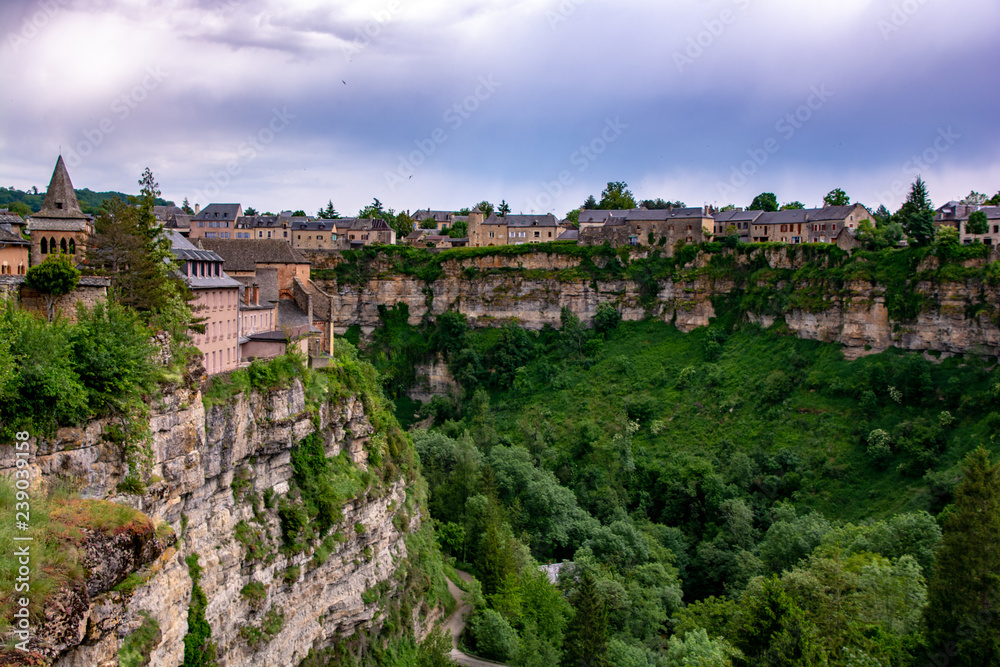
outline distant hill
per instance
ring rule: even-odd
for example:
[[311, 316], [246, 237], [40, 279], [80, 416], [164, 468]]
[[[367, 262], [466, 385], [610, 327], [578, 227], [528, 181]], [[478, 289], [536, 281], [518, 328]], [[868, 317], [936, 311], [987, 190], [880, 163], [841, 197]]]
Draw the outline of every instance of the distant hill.
[[[0, 188], [0, 208], [8, 208], [15, 203], [19, 202], [30, 208], [31, 212], [36, 212], [40, 210], [44, 197], [44, 192], [35, 193], [12, 188]], [[106, 200], [116, 197], [126, 200], [130, 195], [114, 191], [102, 192], [95, 192], [86, 188], [74, 190], [84, 213], [96, 215], [100, 212]], [[157, 198], [156, 205], [172, 205], [172, 202]]]

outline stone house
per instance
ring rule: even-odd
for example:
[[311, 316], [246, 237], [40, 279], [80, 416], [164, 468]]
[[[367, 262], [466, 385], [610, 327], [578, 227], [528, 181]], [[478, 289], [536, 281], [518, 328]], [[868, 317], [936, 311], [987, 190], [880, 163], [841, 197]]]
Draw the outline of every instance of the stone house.
[[874, 224], [874, 219], [864, 206], [860, 204], [843, 206], [831, 206], [819, 208], [782, 210], [773, 212], [760, 212], [759, 216], [750, 223], [750, 242], [778, 242], [791, 244], [810, 243], [833, 243], [842, 229], [846, 228], [854, 232], [863, 221], [868, 220]]
[[426, 209], [427, 210], [417, 210], [412, 216], [417, 229], [423, 228], [425, 221], [432, 220], [435, 224], [434, 229], [439, 232], [445, 232], [453, 226], [456, 222], [463, 221], [467, 221], [469, 217], [460, 215], [457, 212]]
[[348, 229], [346, 234], [348, 247], [353, 249], [362, 247], [367, 245], [378, 244], [394, 245], [396, 241], [396, 233], [384, 220], [360, 218], [354, 220]]
[[735, 228], [742, 242], [747, 242], [750, 238], [750, 231], [752, 223], [764, 212], [760, 210], [744, 210], [740, 208], [723, 211], [719, 211], [714, 214], [714, 235], [717, 240], [727, 235], [727, 231], [731, 226]]
[[710, 238], [714, 229], [714, 222], [710, 209], [699, 207], [695, 208], [639, 209], [616, 211], [587, 211], [581, 213], [579, 232], [580, 243], [587, 245], [599, 245], [607, 242], [613, 246], [630, 245], [646, 245], [663, 246], [671, 251], [679, 242], [698, 243]]
[[188, 237], [192, 239], [203, 238], [236, 239], [235, 232], [237, 220], [243, 216], [243, 210], [240, 203], [212, 203], [202, 209], [190, 218], [190, 231]]
[[29, 265], [31, 242], [24, 238], [22, 231], [26, 223], [18, 214], [10, 212], [6, 209], [0, 209], [0, 275], [25, 275]]
[[192, 305], [195, 315], [205, 319], [205, 334], [192, 334], [193, 342], [204, 355], [203, 364], [208, 375], [232, 370], [238, 367], [240, 361], [239, 340], [239, 312], [241, 283], [229, 276], [223, 269], [224, 259], [214, 252], [197, 247], [175, 230], [167, 230], [166, 234], [172, 245], [173, 255], [180, 265], [178, 273], [195, 295]]
[[844, 206], [825, 206], [821, 208], [805, 209], [810, 227], [809, 241], [815, 243], [835, 242], [841, 230], [846, 228], [853, 233], [863, 221], [868, 221], [874, 226], [875, 220], [863, 205], [857, 203]]
[[[961, 204], [960, 202], [952, 201], [937, 209], [934, 222], [936, 226], [949, 225], [959, 230], [959, 241], [963, 244], [981, 243], [994, 246], [1000, 245], [1000, 206], [982, 206]], [[981, 211], [987, 216], [987, 232], [983, 234], [970, 234], [967, 229], [967, 225], [970, 215], [977, 211]]]
[[469, 246], [477, 247], [542, 243], [556, 240], [562, 231], [556, 218], [551, 214], [538, 214], [497, 216], [494, 212], [487, 219], [479, 210], [473, 210], [468, 217]]
[[197, 247], [217, 253], [225, 263], [225, 269], [229, 275], [241, 281], [246, 278], [257, 278], [261, 271], [272, 269], [276, 271], [277, 299], [292, 299], [293, 285], [296, 278], [304, 281], [309, 280], [310, 262], [288, 243], [278, 239], [212, 239], [206, 238], [196, 240]]
[[83, 213], [80, 207], [61, 154], [58, 159], [40, 211], [28, 216], [28, 228], [31, 241], [30, 265], [41, 263], [49, 254], [67, 254], [72, 256], [76, 265], [84, 262], [87, 239], [93, 228], [93, 217]]
[[291, 246], [297, 250], [340, 250], [347, 247], [342, 233], [338, 232], [337, 225], [337, 220], [325, 219], [320, 220], [300, 221], [291, 224]]

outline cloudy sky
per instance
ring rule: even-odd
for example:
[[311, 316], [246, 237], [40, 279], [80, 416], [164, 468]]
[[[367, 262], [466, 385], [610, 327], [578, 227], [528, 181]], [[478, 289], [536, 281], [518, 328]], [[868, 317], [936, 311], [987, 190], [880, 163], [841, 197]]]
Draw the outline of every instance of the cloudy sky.
[[1000, 187], [1000, 3], [992, 0], [389, 0], [338, 2], [327, 0], [5, 0], [0, 7], [0, 87], [4, 93], [0, 135], [0, 185], [44, 189], [61, 149], [76, 187], [133, 192], [143, 167], [151, 167], [166, 197], [180, 203], [238, 202], [262, 210], [303, 209], [312, 214], [329, 200], [348, 216], [376, 197], [393, 209], [453, 209], [505, 198], [515, 212], [553, 212], [561, 216], [612, 181], [626, 181], [638, 198], [680, 199], [688, 204], [747, 205], [760, 191], [813, 206], [835, 186], [867, 205], [897, 207], [917, 173], [925, 177], [936, 205], [975, 190], [993, 195]]

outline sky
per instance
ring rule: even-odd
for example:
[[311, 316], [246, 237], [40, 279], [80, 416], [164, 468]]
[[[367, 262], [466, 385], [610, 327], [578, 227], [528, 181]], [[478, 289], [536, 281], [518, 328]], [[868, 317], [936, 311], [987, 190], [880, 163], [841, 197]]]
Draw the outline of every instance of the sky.
[[625, 181], [638, 199], [680, 200], [689, 205], [746, 206], [762, 191], [817, 207], [830, 189], [843, 188], [854, 201], [896, 210], [919, 173], [937, 206], [975, 190], [992, 196], [1000, 187], [1000, 2], [989, 0], [383, 0], [356, 2], [297, 0], [6, 0], [0, 6], [0, 185], [44, 190], [61, 151], [75, 187], [136, 193], [142, 169], [151, 168], [166, 199], [200, 204], [238, 202], [263, 212], [302, 209], [311, 214], [331, 201], [342, 215], [354, 215], [375, 198], [393, 210], [456, 210], [482, 201], [507, 201], [513, 212], [565, 214], [612, 181]]

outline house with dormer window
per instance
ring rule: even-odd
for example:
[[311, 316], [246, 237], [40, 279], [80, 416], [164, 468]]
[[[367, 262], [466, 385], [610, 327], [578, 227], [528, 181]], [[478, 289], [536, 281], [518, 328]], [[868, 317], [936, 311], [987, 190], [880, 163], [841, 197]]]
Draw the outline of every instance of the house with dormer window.
[[243, 216], [243, 209], [240, 203], [211, 203], [190, 218], [190, 231], [187, 237], [192, 239], [203, 238], [233, 239], [237, 238], [235, 234], [237, 220]]

